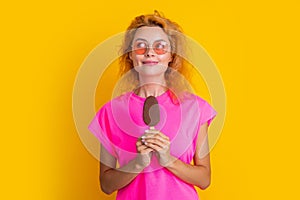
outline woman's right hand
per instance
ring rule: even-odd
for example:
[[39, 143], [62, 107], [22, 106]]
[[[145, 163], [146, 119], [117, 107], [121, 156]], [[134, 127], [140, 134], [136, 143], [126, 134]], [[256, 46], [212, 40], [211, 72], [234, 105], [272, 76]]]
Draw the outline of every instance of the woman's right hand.
[[137, 151], [138, 154], [136, 159], [137, 165], [143, 168], [147, 167], [151, 162], [152, 154], [153, 150], [154, 149], [150, 148], [143, 143], [142, 140], [143, 137], [140, 137], [136, 143], [136, 147]]

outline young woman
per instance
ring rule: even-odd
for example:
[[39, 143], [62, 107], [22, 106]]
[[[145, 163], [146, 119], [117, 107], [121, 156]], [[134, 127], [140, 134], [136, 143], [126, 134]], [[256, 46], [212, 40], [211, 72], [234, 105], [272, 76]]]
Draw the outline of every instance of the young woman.
[[[184, 70], [184, 60], [182, 56], [184, 52], [184, 43], [181, 28], [175, 23], [155, 12], [154, 14], [138, 16], [132, 22], [125, 35], [122, 51], [120, 66], [122, 74], [131, 73], [130, 80], [134, 86], [132, 90], [108, 102], [99, 110], [89, 126], [90, 131], [98, 137], [101, 143], [100, 182], [102, 191], [108, 194], [118, 190], [117, 199], [127, 200], [146, 199], [156, 200], [165, 199], [199, 199], [194, 186], [204, 189], [210, 185], [211, 174], [209, 150], [207, 137], [208, 127], [216, 114], [214, 110], [206, 101], [195, 95], [183, 90], [178, 79]], [[151, 130], [143, 121], [143, 108], [145, 100], [150, 96], [155, 96], [158, 102], [160, 113], [160, 122]]]

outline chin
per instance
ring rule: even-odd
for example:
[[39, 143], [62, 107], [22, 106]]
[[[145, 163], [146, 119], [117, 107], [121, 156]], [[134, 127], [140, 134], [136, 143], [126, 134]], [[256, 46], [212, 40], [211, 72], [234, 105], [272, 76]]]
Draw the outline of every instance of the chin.
[[153, 65], [151, 66], [145, 66], [139, 67], [135, 67], [135, 69], [140, 75], [149, 76], [157, 76], [164, 75], [165, 71], [166, 73], [167, 67], [162, 68], [161, 66], [157, 65]]

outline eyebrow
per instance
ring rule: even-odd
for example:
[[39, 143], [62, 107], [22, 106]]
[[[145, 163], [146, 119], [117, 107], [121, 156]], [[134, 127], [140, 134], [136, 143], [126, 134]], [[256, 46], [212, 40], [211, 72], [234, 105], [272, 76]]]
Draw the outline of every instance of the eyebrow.
[[148, 42], [146, 39], [140, 38], [138, 38], [134, 40], [134, 42], [140, 40], [142, 40]]
[[[134, 42], [135, 42], [139, 40], [145, 41], [145, 42], [149, 43], [146, 39], [142, 38], [138, 38], [133, 41]], [[161, 41], [168, 43], [166, 44], [169, 44], [166, 40], [162, 39], [157, 39], [159, 40], [156, 40], [152, 43], [156, 42]]]

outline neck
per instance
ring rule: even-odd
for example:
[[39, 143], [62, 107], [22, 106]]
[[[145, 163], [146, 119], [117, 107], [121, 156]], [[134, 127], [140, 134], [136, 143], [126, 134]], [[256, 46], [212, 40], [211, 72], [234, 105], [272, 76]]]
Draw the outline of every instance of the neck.
[[140, 87], [134, 92], [139, 96], [144, 97], [152, 96], [156, 97], [161, 95], [162, 94], [167, 90], [166, 83], [165, 79], [164, 74], [162, 74], [158, 76], [139, 76]]
[[157, 75], [142, 76], [144, 75], [139, 74], [139, 78], [140, 86], [151, 84], [163, 85], [164, 87], [166, 84], [166, 82], [164, 73]]

